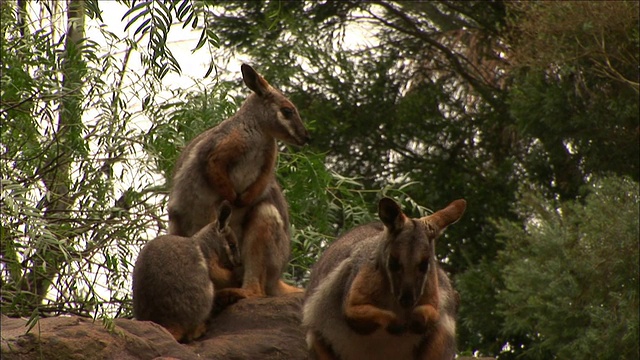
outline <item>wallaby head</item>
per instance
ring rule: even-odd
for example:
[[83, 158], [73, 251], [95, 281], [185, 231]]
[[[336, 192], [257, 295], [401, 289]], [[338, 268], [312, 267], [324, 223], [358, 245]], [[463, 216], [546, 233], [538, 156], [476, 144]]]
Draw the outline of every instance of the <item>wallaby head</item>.
[[218, 217], [216, 222], [216, 226], [220, 234], [224, 237], [223, 248], [228, 259], [233, 266], [239, 266], [241, 262], [240, 250], [236, 236], [230, 225], [231, 216], [232, 212], [232, 208], [228, 201], [223, 201], [218, 210]]
[[458, 199], [445, 208], [431, 215], [418, 219], [412, 219], [406, 216], [396, 202], [389, 198], [382, 198], [378, 204], [379, 216], [385, 228], [377, 265], [382, 267], [388, 279], [391, 292], [402, 308], [409, 309], [414, 307], [422, 296], [428, 281], [437, 281], [437, 267], [435, 253], [435, 240], [445, 228], [458, 220], [462, 215], [466, 207], [466, 202]]
[[[310, 139], [309, 134], [302, 121], [298, 111], [294, 104], [278, 90], [273, 87], [258, 73], [250, 66], [242, 63], [241, 70], [244, 82], [255, 94], [255, 96], [263, 109], [254, 109], [262, 114], [259, 117], [260, 125], [269, 135], [286, 143], [299, 146], [305, 145]], [[250, 98], [249, 101], [254, 100]]]

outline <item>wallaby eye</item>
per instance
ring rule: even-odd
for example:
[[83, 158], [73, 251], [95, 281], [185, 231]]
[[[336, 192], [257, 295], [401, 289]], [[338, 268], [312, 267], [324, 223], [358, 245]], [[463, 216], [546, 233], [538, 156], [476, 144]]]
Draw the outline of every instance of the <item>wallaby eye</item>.
[[428, 259], [425, 259], [420, 262], [418, 266], [418, 270], [423, 273], [427, 271], [429, 267], [429, 263]]
[[280, 109], [281, 113], [287, 118], [291, 118], [294, 114], [294, 110], [292, 108], [284, 107]]
[[401, 270], [402, 268], [402, 266], [397, 258], [392, 256], [391, 258], [390, 256], [388, 263], [388, 267], [389, 271], [393, 272], [397, 272]]

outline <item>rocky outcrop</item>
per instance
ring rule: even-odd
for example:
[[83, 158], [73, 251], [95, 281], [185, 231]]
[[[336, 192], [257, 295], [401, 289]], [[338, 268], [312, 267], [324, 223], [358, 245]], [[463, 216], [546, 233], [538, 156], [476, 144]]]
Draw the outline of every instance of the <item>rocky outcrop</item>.
[[[268, 360], [283, 359], [307, 359], [306, 345], [300, 324], [303, 295], [298, 294], [279, 297], [245, 299], [228, 307], [215, 316], [205, 336], [189, 344], [180, 344], [162, 327], [152, 322], [127, 319], [115, 319], [109, 329], [101, 321], [75, 316], [61, 316], [41, 319], [27, 334], [27, 319], [1, 317], [1, 360], [19, 359], [74, 360], [102, 359], [125, 360], [152, 359], [176, 360], [211, 359], [239, 360], [262, 359]], [[458, 360], [479, 359], [468, 357], [459, 357]], [[481, 358], [487, 360], [494, 358]]]
[[216, 316], [204, 337], [189, 344], [178, 344], [163, 327], [151, 322], [126, 319], [115, 319], [113, 328], [109, 331], [100, 321], [74, 316], [62, 316], [42, 319], [27, 333], [26, 320], [2, 316], [1, 323], [2, 344], [2, 359], [58, 359], [62, 360], [85, 359], [185, 359], [306, 359], [306, 347], [300, 321], [302, 295], [270, 298], [245, 299], [227, 308]]

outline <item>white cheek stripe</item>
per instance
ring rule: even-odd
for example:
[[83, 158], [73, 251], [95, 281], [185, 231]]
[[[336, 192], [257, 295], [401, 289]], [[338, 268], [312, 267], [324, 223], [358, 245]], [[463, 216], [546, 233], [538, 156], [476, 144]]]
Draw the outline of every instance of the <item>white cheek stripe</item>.
[[288, 135], [297, 140], [299, 140], [297, 136], [295, 131], [292, 126], [291, 121], [287, 120], [282, 113], [278, 110], [277, 115], [278, 122], [287, 130]]
[[199, 266], [207, 270], [208, 272], [208, 264], [207, 264], [203, 253], [199, 246], [198, 249], [198, 261], [197, 259], [198, 266]]

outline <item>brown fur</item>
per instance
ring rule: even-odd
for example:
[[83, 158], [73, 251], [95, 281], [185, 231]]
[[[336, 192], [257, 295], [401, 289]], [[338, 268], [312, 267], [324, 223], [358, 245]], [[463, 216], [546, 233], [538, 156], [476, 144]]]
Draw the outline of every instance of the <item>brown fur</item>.
[[227, 287], [237, 287], [241, 284], [235, 280], [232, 269], [239, 264], [240, 256], [235, 236], [229, 226], [231, 206], [225, 201], [220, 207], [219, 216], [211, 223], [190, 238], [171, 235], [157, 237], [145, 245], [138, 256], [133, 273], [133, 308], [135, 318], [139, 320], [149, 320], [164, 326], [178, 341], [189, 342], [206, 333], [206, 324], [214, 303], [214, 293]]
[[379, 214], [382, 224], [369, 224], [354, 229], [341, 237], [328, 248], [313, 268], [305, 300], [303, 315], [303, 325], [307, 331], [307, 341], [312, 359], [339, 359], [343, 360], [400, 358], [405, 359], [453, 359], [455, 355], [455, 318], [457, 306], [457, 295], [444, 271], [440, 268], [435, 257], [435, 240], [445, 228], [459, 219], [467, 206], [463, 199], [455, 201], [444, 209], [424, 218], [410, 219], [403, 214], [400, 208], [393, 200], [386, 198], [379, 202]]
[[182, 236], [190, 236], [204, 226], [216, 205], [225, 199], [234, 205], [231, 225], [240, 243], [243, 267], [240, 275], [243, 291], [229, 291], [244, 296], [266, 296], [303, 291], [283, 283], [280, 277], [288, 262], [290, 254], [288, 207], [275, 176], [275, 168], [278, 152], [277, 139], [293, 145], [303, 145], [309, 140], [309, 136], [294, 105], [251, 67], [243, 64], [241, 69], [245, 83], [253, 92], [233, 116], [196, 137], [183, 150], [176, 165], [169, 201], [169, 233]]

